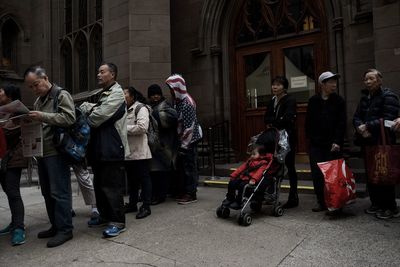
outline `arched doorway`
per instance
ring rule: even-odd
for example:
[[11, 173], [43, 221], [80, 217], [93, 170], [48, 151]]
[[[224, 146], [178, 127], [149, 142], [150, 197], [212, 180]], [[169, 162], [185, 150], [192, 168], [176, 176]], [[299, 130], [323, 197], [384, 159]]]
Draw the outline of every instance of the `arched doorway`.
[[250, 137], [263, 130], [265, 126], [263, 120], [267, 102], [271, 99], [271, 92], [270, 83], [272, 78], [277, 75], [285, 75], [290, 83], [288, 91], [297, 98], [298, 106], [298, 118], [297, 123], [298, 135], [298, 153], [306, 153], [306, 146], [304, 132], [304, 119], [308, 99], [317, 89], [317, 77], [328, 65], [328, 50], [324, 9], [322, 1], [306, 0], [248, 0], [242, 2], [235, 20], [236, 24], [231, 33], [231, 51], [234, 58], [231, 70], [231, 81], [233, 85], [231, 93], [232, 117], [232, 131], [235, 149], [243, 154], [245, 150]]

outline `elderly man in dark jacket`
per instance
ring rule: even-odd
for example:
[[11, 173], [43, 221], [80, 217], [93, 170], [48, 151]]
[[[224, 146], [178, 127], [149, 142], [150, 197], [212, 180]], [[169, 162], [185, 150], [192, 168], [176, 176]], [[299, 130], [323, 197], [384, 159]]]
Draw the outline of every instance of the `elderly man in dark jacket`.
[[[366, 89], [362, 91], [361, 99], [353, 118], [353, 124], [357, 132], [357, 143], [363, 147], [378, 144], [381, 137], [380, 130], [380, 119], [393, 121], [398, 117], [399, 109], [399, 102], [398, 98], [390, 89], [382, 87], [382, 75], [377, 69], [369, 69], [364, 74], [364, 82]], [[367, 184], [371, 202], [371, 206], [364, 211], [368, 214], [375, 214], [377, 218], [383, 219], [387, 219], [400, 216], [400, 213], [395, 200], [395, 187], [392, 185], [378, 185], [369, 183]], [[392, 130], [389, 135], [391, 143], [394, 143], [396, 138]]]
[[306, 135], [310, 142], [309, 157], [310, 161], [311, 173], [313, 179], [314, 189], [318, 203], [311, 211], [318, 212], [323, 211], [327, 209], [324, 198], [324, 177], [317, 164], [317, 163], [336, 159], [342, 156], [342, 150], [344, 139], [346, 120], [346, 108], [344, 99], [336, 93], [338, 75], [328, 71], [321, 74], [319, 78], [319, 83], [321, 87], [320, 93], [315, 95], [309, 99], [306, 116], [305, 125]]
[[117, 74], [117, 66], [112, 63], [103, 63], [99, 68], [97, 77], [99, 86], [103, 88], [97, 103], [91, 103], [85, 102], [81, 105], [81, 109], [88, 115], [88, 122], [91, 127], [91, 138], [88, 149], [88, 156], [92, 167], [94, 178], [94, 186], [96, 201], [100, 215], [91, 219], [88, 223], [88, 227], [97, 227], [109, 224], [103, 232], [105, 238], [118, 236], [121, 232], [125, 231], [125, 213], [123, 205], [123, 191], [125, 175], [124, 162], [125, 157], [130, 154], [127, 137], [126, 106], [124, 93], [120, 85], [116, 82]]
[[161, 86], [154, 84], [148, 87], [148, 95], [149, 101], [152, 107], [152, 116], [158, 121], [158, 130], [160, 141], [160, 146], [156, 151], [152, 151], [151, 170], [150, 174], [152, 179], [153, 189], [152, 198], [152, 205], [156, 205], [165, 201], [172, 172], [175, 167], [178, 145], [177, 130], [176, 132], [178, 118], [176, 110], [171, 106], [162, 94]]

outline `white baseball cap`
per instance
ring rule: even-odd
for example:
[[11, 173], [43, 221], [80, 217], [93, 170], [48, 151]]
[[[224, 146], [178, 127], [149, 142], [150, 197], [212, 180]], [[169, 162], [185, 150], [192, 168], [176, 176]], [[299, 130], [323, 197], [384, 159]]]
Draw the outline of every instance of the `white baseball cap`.
[[325, 80], [327, 80], [331, 78], [340, 78], [340, 75], [338, 74], [333, 73], [329, 71], [325, 71], [327, 72], [324, 72], [320, 75], [318, 80], [321, 85]]

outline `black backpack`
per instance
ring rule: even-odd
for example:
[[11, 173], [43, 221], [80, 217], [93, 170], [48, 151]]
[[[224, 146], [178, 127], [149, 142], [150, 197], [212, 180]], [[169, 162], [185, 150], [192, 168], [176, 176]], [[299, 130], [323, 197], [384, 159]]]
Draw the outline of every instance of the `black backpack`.
[[[90, 127], [87, 121], [87, 117], [86, 116], [79, 107], [75, 106], [75, 111], [76, 119], [75, 123], [71, 126], [67, 128], [59, 127], [54, 127], [53, 143], [58, 152], [65, 156], [69, 159], [74, 162], [80, 162], [84, 160], [90, 137]], [[53, 108], [55, 112], [58, 112], [58, 97], [62, 89], [58, 90], [54, 98], [54, 104]]]

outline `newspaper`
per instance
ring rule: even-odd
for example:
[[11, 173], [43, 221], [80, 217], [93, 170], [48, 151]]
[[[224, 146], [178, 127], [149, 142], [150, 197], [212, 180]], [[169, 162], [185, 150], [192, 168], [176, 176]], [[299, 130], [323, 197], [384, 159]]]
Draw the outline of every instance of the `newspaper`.
[[4, 123], [8, 121], [13, 119], [25, 117], [29, 113], [29, 109], [19, 100], [15, 100], [8, 104], [0, 106], [0, 123]]
[[24, 157], [39, 157], [43, 156], [43, 142], [42, 127], [42, 123], [38, 122], [29, 122], [25, 121], [21, 123], [21, 133], [22, 145], [23, 153]]

